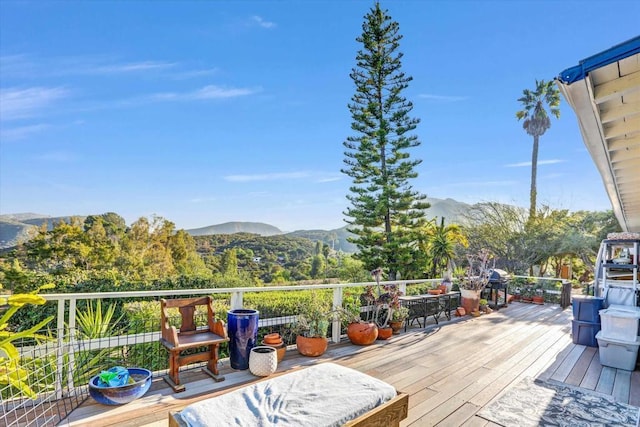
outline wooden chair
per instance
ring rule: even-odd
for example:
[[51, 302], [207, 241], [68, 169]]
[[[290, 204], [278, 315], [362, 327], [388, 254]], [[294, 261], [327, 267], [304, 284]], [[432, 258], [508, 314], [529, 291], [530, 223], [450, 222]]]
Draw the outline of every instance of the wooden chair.
[[[202, 370], [217, 381], [223, 381], [224, 377], [220, 376], [217, 365], [218, 361], [218, 351], [219, 345], [229, 341], [224, 322], [214, 319], [213, 301], [212, 296], [192, 298], [161, 300], [161, 343], [169, 350], [169, 375], [164, 377], [175, 392], [185, 391], [185, 386], [180, 384], [179, 375], [180, 367], [190, 363], [207, 361], [207, 367]], [[168, 308], [178, 308], [181, 316], [181, 324], [179, 331], [169, 324]], [[200, 327], [196, 325], [195, 313], [198, 306], [207, 306], [207, 327]], [[186, 355], [180, 355], [184, 350], [207, 346], [208, 350]]]

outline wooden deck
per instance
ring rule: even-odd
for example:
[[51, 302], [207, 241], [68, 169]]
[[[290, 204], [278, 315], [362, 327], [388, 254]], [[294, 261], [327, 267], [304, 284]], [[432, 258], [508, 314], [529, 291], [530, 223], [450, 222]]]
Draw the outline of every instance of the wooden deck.
[[[345, 342], [330, 346], [328, 351], [320, 358], [305, 358], [290, 349], [277, 370], [281, 373], [312, 364], [330, 361], [358, 370], [390, 383], [398, 389], [410, 394], [408, 418], [402, 422], [402, 426], [490, 426], [495, 425], [475, 415], [496, 396], [525, 377], [549, 379], [611, 395], [618, 401], [640, 407], [640, 371], [629, 372], [600, 366], [598, 349], [573, 344], [571, 338], [571, 309], [562, 310], [559, 306], [512, 303], [509, 307], [478, 318], [442, 319], [439, 325], [429, 324], [426, 328], [412, 329], [387, 341], [379, 341], [370, 346], [358, 347]], [[152, 388], [143, 398], [124, 406], [110, 407], [96, 404], [90, 399], [77, 409], [60, 426], [167, 426], [167, 412], [178, 410], [191, 403], [219, 394], [258, 379], [246, 371], [232, 371], [225, 360], [222, 370], [227, 379], [218, 384], [197, 371], [182, 373], [186, 386], [186, 392], [174, 394], [159, 377], [155, 379]]]

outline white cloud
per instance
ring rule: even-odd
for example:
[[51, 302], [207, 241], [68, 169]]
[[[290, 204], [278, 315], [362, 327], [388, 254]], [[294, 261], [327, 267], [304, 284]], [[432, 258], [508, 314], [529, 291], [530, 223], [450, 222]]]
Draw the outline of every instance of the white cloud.
[[190, 200], [191, 203], [201, 203], [214, 201], [218, 200], [214, 197], [197, 197]]
[[450, 102], [454, 102], [463, 101], [468, 99], [468, 97], [464, 96], [448, 96], [444, 95], [426, 94], [420, 94], [419, 97], [420, 98], [437, 101]]
[[508, 186], [517, 185], [519, 181], [506, 180], [502, 181], [483, 181], [485, 182], [477, 181], [451, 183], [444, 186], [446, 187], [458, 187], [462, 186], [467, 187], [503, 186]]
[[38, 111], [50, 106], [57, 101], [66, 97], [69, 95], [69, 91], [60, 87], [46, 88], [48, 87], [33, 87], [25, 89], [11, 88], [0, 90], [0, 117], [3, 121], [8, 120], [32, 117], [38, 113]]
[[[542, 160], [537, 162], [538, 165], [544, 165], [562, 163], [566, 161], [559, 159], [551, 159], [549, 160]], [[529, 167], [532, 165], [531, 161], [527, 161], [529, 162], [522, 162], [504, 165], [504, 167], [511, 167], [509, 168], [518, 167]]]
[[196, 70], [177, 72], [173, 78], [177, 80], [184, 80], [194, 78], [210, 76], [214, 75], [220, 72], [218, 68], [212, 68], [208, 69], [194, 69]]
[[277, 26], [274, 22], [266, 21], [261, 17], [259, 16], [251, 16], [251, 21], [255, 24], [263, 28], [267, 29], [271, 29], [276, 27]]
[[250, 95], [260, 91], [256, 89], [242, 88], [227, 88], [213, 85], [209, 85], [200, 89], [190, 92], [181, 93], [175, 92], [158, 93], [150, 96], [148, 99], [162, 101], [183, 101], [200, 100], [217, 99], [230, 98]]
[[311, 175], [307, 172], [290, 172], [286, 173], [271, 173], [265, 174], [243, 175], [229, 175], [224, 177], [225, 180], [231, 182], [242, 182], [265, 181], [284, 180], [305, 178]]
[[177, 64], [173, 63], [152, 61], [144, 61], [140, 62], [136, 62], [104, 65], [93, 65], [89, 64], [70, 71], [73, 73], [74, 71], [81, 74], [115, 74], [137, 72], [165, 69], [173, 67]]
[[322, 183], [333, 182], [341, 180], [343, 178], [340, 176], [328, 176], [326, 177], [320, 178], [315, 182], [320, 183]]

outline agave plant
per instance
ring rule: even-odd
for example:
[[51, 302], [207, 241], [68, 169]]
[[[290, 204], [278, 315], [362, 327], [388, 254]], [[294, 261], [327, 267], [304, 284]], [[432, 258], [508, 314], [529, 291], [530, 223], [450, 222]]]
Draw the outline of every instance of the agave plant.
[[[118, 335], [117, 325], [124, 315], [122, 315], [114, 321], [116, 305], [109, 305], [104, 312], [102, 308], [101, 300], [97, 300], [95, 307], [90, 302], [87, 306], [86, 311], [76, 310], [76, 317], [78, 333], [78, 338], [87, 340]], [[78, 356], [82, 361], [75, 373], [76, 379], [81, 381], [86, 380], [99, 372], [107, 366], [113, 364], [117, 359], [113, 349], [102, 349], [98, 350], [90, 350], [82, 353]]]

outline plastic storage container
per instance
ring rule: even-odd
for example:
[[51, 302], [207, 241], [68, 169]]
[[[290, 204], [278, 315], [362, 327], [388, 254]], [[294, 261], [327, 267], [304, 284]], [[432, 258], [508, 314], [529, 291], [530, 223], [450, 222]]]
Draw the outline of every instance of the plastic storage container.
[[599, 332], [596, 336], [599, 346], [599, 354], [600, 364], [604, 366], [631, 371], [635, 369], [638, 351], [640, 344], [640, 340], [629, 341], [613, 340], [602, 337], [602, 332]]
[[599, 312], [601, 319], [601, 334], [602, 338], [632, 342], [636, 340], [638, 335], [638, 329], [640, 317], [640, 312], [623, 311], [617, 309], [609, 308]]
[[604, 302], [604, 298], [600, 297], [586, 296], [573, 296], [572, 301], [573, 319], [579, 321], [584, 322], [599, 323], [599, 311], [604, 308], [603, 306]]
[[633, 306], [629, 305], [611, 304], [606, 308], [608, 308], [614, 310], [631, 312], [634, 313], [638, 313], [640, 316], [640, 307]]
[[574, 344], [578, 344], [593, 347], [597, 347], [598, 343], [596, 338], [596, 334], [600, 332], [601, 327], [601, 323], [585, 322], [572, 320], [572, 340]]

